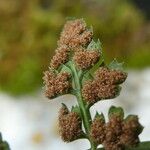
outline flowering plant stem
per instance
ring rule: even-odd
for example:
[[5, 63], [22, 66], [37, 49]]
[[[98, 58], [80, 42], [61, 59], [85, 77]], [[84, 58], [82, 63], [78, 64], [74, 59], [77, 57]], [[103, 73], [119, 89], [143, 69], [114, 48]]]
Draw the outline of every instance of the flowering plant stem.
[[87, 137], [90, 142], [91, 146], [91, 150], [96, 150], [96, 146], [97, 147], [95, 143], [91, 140], [90, 141], [90, 136], [89, 136], [91, 121], [92, 121], [90, 112], [89, 107], [86, 107], [86, 105], [84, 101], [83, 102], [83, 98], [81, 92], [81, 87], [82, 89], [81, 85], [82, 87], [81, 83], [84, 72], [81, 73], [79, 77], [78, 72], [73, 62], [72, 64], [71, 69], [73, 73], [74, 79], [73, 77], [74, 81], [73, 80], [75, 87], [74, 91], [75, 89], [76, 93], [75, 91], [76, 94], [75, 95], [77, 99], [81, 114], [83, 119], [83, 123], [87, 136]]
[[[49, 70], [44, 73], [45, 95], [50, 99], [66, 94], [73, 94], [77, 99], [78, 105], [74, 106], [73, 105], [70, 111], [64, 103], [59, 112], [59, 132], [63, 141], [67, 142], [71, 142], [78, 139], [84, 138], [90, 141], [90, 150], [97, 150], [98, 145], [102, 145], [105, 150], [132, 150], [127, 147], [133, 147], [134, 150], [138, 150], [139, 146], [142, 147], [140, 150], [148, 150], [149, 148], [145, 143], [141, 143], [136, 149], [135, 147], [140, 143], [139, 136], [143, 129], [143, 126], [139, 123], [139, 119], [137, 115], [129, 115], [125, 117], [124, 110], [120, 107], [111, 106], [108, 112], [108, 122], [106, 122], [105, 117], [102, 112], [101, 114], [97, 111], [94, 118], [91, 117], [90, 111], [90, 107], [99, 101], [107, 99], [111, 99], [115, 98], [120, 95], [121, 88], [121, 84], [125, 81], [127, 77], [127, 73], [123, 71], [122, 63], [118, 63], [115, 58], [109, 65], [105, 64], [100, 41], [95, 42], [93, 39], [93, 31], [87, 28], [86, 24], [83, 19], [78, 19], [74, 20], [70, 20], [65, 24], [58, 42], [58, 46], [55, 54], [51, 60]], [[142, 148], [146, 146], [146, 149]], [[103, 148], [98, 149], [103, 150]]]

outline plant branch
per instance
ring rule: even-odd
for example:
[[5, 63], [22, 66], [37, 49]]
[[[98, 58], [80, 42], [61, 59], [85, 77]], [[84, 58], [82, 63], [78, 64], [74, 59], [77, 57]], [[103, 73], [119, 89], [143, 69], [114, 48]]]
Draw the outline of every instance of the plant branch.
[[79, 81], [81, 80], [79, 76], [78, 77], [77, 69], [75, 67], [74, 63], [72, 63], [72, 67], [71, 67], [73, 72], [75, 88], [76, 88], [75, 90], [77, 91], [76, 94], [77, 99], [80, 109], [83, 120], [83, 123], [86, 133], [91, 145], [91, 150], [96, 150], [96, 146], [95, 143], [92, 142], [92, 140], [90, 140], [89, 131], [90, 133], [90, 125], [92, 120], [91, 117], [90, 113], [89, 108], [87, 108], [83, 100], [81, 92], [81, 85], [82, 87], [81, 83], [83, 83]]

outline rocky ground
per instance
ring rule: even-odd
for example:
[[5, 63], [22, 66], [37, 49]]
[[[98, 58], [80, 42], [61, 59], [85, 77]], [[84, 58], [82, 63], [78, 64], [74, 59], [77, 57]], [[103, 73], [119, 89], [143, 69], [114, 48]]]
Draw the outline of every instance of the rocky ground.
[[[61, 141], [57, 131], [57, 114], [62, 102], [70, 106], [76, 103], [75, 98], [70, 95], [65, 96], [55, 99], [51, 101], [47, 99], [43, 96], [42, 92], [38, 92], [36, 95], [19, 97], [12, 97], [4, 93], [0, 93], [0, 130], [3, 134], [4, 139], [8, 141], [12, 150], [60, 150], [58, 149], [65, 150], [79, 150], [88, 149], [89, 145], [88, 141], [84, 140], [77, 141], [67, 144]], [[140, 121], [145, 128], [143, 132], [140, 137], [141, 141], [150, 140], [150, 80], [150, 68], [142, 71], [129, 71], [129, 75], [127, 80], [122, 89], [121, 95], [117, 98], [113, 100], [108, 100], [100, 102], [95, 104], [91, 111], [94, 116], [95, 110], [102, 111], [106, 115], [108, 110], [111, 105], [120, 106], [124, 107], [126, 115], [130, 114], [130, 113], [139, 115]]]

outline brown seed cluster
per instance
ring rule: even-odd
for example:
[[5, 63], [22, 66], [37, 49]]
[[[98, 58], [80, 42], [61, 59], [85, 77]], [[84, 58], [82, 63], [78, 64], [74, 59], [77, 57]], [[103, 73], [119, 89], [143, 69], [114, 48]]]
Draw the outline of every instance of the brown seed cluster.
[[66, 63], [68, 60], [68, 54], [69, 50], [67, 46], [63, 45], [59, 47], [58, 47], [55, 52], [55, 54], [51, 60], [50, 65], [50, 67], [56, 69], [62, 64]]
[[138, 117], [136, 116], [129, 116], [127, 120], [123, 122], [123, 128], [122, 126], [123, 134], [121, 136], [121, 142], [127, 145], [128, 146], [134, 146], [138, 144], [139, 143], [139, 139], [138, 136], [142, 131], [143, 128], [138, 121]]
[[90, 134], [94, 142], [98, 144], [102, 144], [104, 146], [105, 150], [124, 150], [126, 146], [136, 146], [139, 142], [139, 137], [138, 137], [142, 130], [142, 127], [138, 121], [138, 118], [135, 116], [131, 117], [130, 119], [126, 119], [124, 120], [120, 117], [116, 115], [112, 115], [108, 123], [105, 123], [105, 124], [99, 120], [98, 119], [94, 120], [91, 126], [91, 134]]
[[105, 135], [106, 133], [105, 140], [104, 139], [103, 144], [106, 150], [122, 150], [124, 149], [124, 145], [120, 142], [120, 137], [122, 133], [122, 119], [118, 116], [111, 116], [110, 121], [106, 124]]
[[105, 122], [101, 119], [98, 117], [94, 119], [91, 125], [90, 135], [93, 141], [98, 144], [102, 144], [105, 138]]
[[66, 72], [62, 72], [58, 74], [57, 75], [50, 71], [46, 71], [44, 74], [43, 81], [44, 79], [45, 89], [45, 96], [49, 98], [53, 98], [59, 94], [63, 94], [67, 93], [70, 87], [70, 81], [69, 83], [70, 74], [69, 74]]
[[87, 81], [83, 86], [82, 90], [82, 94], [87, 103], [92, 104], [93, 104], [99, 100], [104, 99], [111, 99], [116, 97], [119, 92], [120, 88], [119, 84], [123, 83], [127, 77], [127, 74], [123, 72], [115, 70], [111, 70], [105, 67], [101, 67], [100, 69], [96, 71], [94, 78], [95, 79], [91, 81]]
[[70, 142], [75, 140], [79, 138], [83, 133], [82, 128], [82, 122], [80, 117], [79, 116], [76, 112], [69, 112], [69, 110], [64, 106], [63, 105], [59, 112], [59, 130], [62, 140], [66, 142]]
[[92, 38], [93, 34], [92, 32], [87, 29], [85, 21], [82, 19], [77, 19], [75, 20], [67, 21], [61, 34], [60, 39], [58, 42], [58, 45], [66, 45], [70, 48], [73, 49], [77, 47], [84, 46], [90, 42]]
[[[92, 39], [93, 34], [92, 33], [92, 32], [87, 29], [86, 24], [83, 19], [75, 19], [77, 20], [67, 21], [66, 24], [65, 23], [64, 27], [60, 36], [60, 38], [58, 42], [58, 47], [55, 52], [55, 54], [52, 59], [50, 63], [50, 67], [54, 69], [58, 69], [58, 67], [62, 64], [66, 63], [68, 60], [70, 50], [74, 51], [78, 51], [78, 50], [83, 48], [83, 46], [87, 45]], [[97, 54], [93, 52], [88, 58], [92, 59], [91, 62], [92, 63], [94, 62], [96, 58], [95, 58]]]
[[127, 74], [121, 71], [117, 70], [111, 70], [105, 67], [101, 67], [100, 69], [96, 71], [95, 75], [95, 79], [101, 81], [101, 83], [105, 85], [116, 84], [120, 84], [124, 82], [127, 77]]
[[76, 52], [75, 53], [73, 59], [76, 64], [78, 68], [82, 69], [86, 69], [94, 65], [98, 60], [100, 56], [100, 55], [98, 51], [91, 50], [93, 51], [81, 50]]

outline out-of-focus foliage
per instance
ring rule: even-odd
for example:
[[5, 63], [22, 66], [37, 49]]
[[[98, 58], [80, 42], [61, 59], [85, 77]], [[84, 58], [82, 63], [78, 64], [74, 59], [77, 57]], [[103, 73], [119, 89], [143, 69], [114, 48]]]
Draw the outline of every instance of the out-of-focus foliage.
[[100, 38], [105, 48], [102, 50], [105, 51], [107, 60], [109, 60], [113, 57], [120, 58], [128, 63], [128, 67], [141, 67], [150, 65], [150, 54], [149, 50], [150, 44], [150, 25], [145, 20], [142, 14], [130, 1], [114, 0], [77, 0], [73, 1], [69, 0], [19, 0], [0, 0], [0, 68], [0, 86], [1, 90], [5, 90], [15, 94], [20, 94], [34, 91], [42, 85], [42, 73], [48, 64], [56, 46], [57, 39], [60, 33], [60, 29], [66, 20], [66, 17], [74, 17], [79, 18], [84, 17], [88, 25], [93, 24], [94, 28], [95, 38]]

